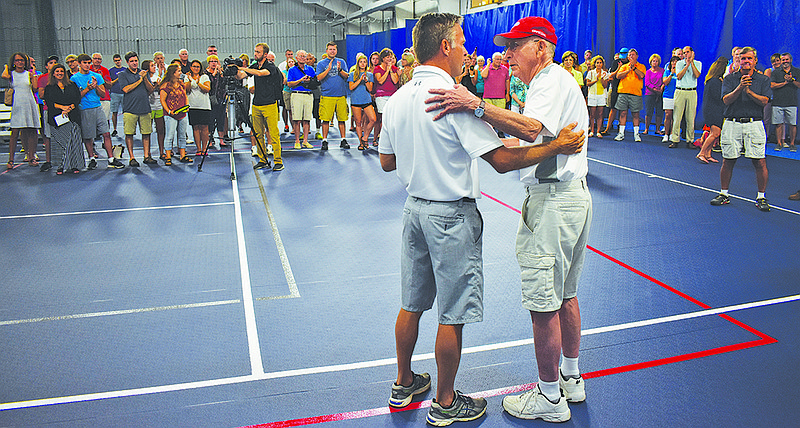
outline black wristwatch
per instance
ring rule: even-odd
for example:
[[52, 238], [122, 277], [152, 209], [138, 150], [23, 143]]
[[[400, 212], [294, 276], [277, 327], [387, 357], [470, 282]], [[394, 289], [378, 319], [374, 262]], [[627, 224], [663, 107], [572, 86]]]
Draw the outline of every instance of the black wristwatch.
[[476, 118], [481, 118], [484, 116], [485, 110], [485, 100], [482, 99], [478, 107], [474, 110], [474, 114]]

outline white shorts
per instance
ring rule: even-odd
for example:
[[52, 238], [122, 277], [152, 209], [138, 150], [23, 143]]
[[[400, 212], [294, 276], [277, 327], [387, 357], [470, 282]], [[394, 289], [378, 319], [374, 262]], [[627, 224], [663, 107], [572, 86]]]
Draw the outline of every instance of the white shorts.
[[589, 93], [588, 96], [588, 107], [597, 107], [601, 106], [605, 107], [607, 103], [607, 97], [605, 93], [601, 95]]
[[674, 98], [668, 98], [664, 97], [662, 103], [664, 111], [665, 110], [673, 110], [674, 108]]
[[377, 113], [382, 114], [384, 111], [385, 106], [387, 102], [390, 97], [386, 96], [381, 96], [383, 97], [377, 97], [375, 98], [376, 110], [377, 108]]
[[723, 124], [720, 143], [722, 150], [723, 159], [736, 159], [740, 157], [742, 149], [744, 148], [746, 158], [757, 159], [761, 159], [765, 158], [766, 135], [764, 126], [762, 120], [756, 120], [752, 122], [744, 123], [735, 122], [729, 119], [725, 119]]

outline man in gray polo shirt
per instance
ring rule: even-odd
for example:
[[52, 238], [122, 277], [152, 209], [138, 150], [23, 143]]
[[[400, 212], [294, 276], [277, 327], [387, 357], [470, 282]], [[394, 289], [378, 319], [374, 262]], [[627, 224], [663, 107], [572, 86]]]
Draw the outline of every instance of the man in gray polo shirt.
[[151, 110], [149, 100], [149, 95], [154, 89], [149, 79], [145, 77], [148, 71], [139, 69], [138, 53], [129, 52], [124, 56], [129, 68], [118, 74], [118, 81], [124, 93], [123, 104], [123, 122], [126, 144], [130, 157], [129, 166], [138, 168], [139, 164], [133, 155], [133, 139], [138, 125], [142, 138], [144, 153], [144, 164], [158, 164], [150, 155], [150, 136], [152, 132], [152, 120], [150, 116]]
[[486, 399], [468, 397], [453, 390], [460, 359], [463, 324], [481, 321], [483, 316], [482, 220], [475, 201], [480, 195], [476, 158], [481, 157], [502, 173], [530, 166], [559, 154], [571, 154], [582, 150], [584, 132], [572, 133], [575, 123], [564, 128], [554, 140], [540, 145], [506, 148], [491, 127], [480, 119], [486, 105], [483, 101], [478, 108], [449, 115], [434, 121], [434, 113], [427, 112], [425, 102], [431, 89], [452, 88], [467, 52], [460, 16], [446, 13], [430, 13], [421, 17], [412, 31], [414, 50], [421, 65], [416, 68], [412, 79], [390, 98], [385, 107], [379, 150], [380, 162], [385, 171], [395, 171], [409, 195], [404, 206], [401, 260], [401, 285], [402, 305], [395, 324], [398, 375], [389, 399], [390, 406], [400, 408], [410, 404], [414, 396], [430, 389], [430, 375], [412, 373], [411, 359], [418, 335], [420, 316], [437, 301], [439, 316], [435, 349], [437, 368], [437, 391], [426, 420], [433, 425], [442, 426], [458, 421], [471, 421], [485, 414]]

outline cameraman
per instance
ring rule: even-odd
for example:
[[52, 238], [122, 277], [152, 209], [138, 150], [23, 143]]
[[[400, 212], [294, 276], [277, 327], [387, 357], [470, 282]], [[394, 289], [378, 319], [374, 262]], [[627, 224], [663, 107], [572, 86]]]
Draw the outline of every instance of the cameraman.
[[266, 43], [257, 43], [254, 49], [254, 62], [248, 67], [239, 67], [238, 78], [242, 79], [250, 75], [254, 76], [255, 87], [252, 105], [252, 131], [256, 141], [259, 161], [253, 168], [262, 169], [269, 165], [265, 143], [268, 137], [272, 145], [274, 160], [273, 171], [279, 171], [284, 169], [281, 156], [280, 135], [278, 127], [278, 100], [282, 95], [283, 75], [272, 62], [267, 60], [267, 55], [269, 48]]

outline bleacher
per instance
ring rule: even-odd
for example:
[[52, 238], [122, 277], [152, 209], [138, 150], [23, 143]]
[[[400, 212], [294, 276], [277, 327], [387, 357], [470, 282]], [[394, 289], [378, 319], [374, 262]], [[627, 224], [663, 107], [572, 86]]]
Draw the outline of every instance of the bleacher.
[[0, 139], [5, 141], [9, 140], [11, 132], [10, 125], [11, 107], [7, 106], [4, 104], [0, 103]]

